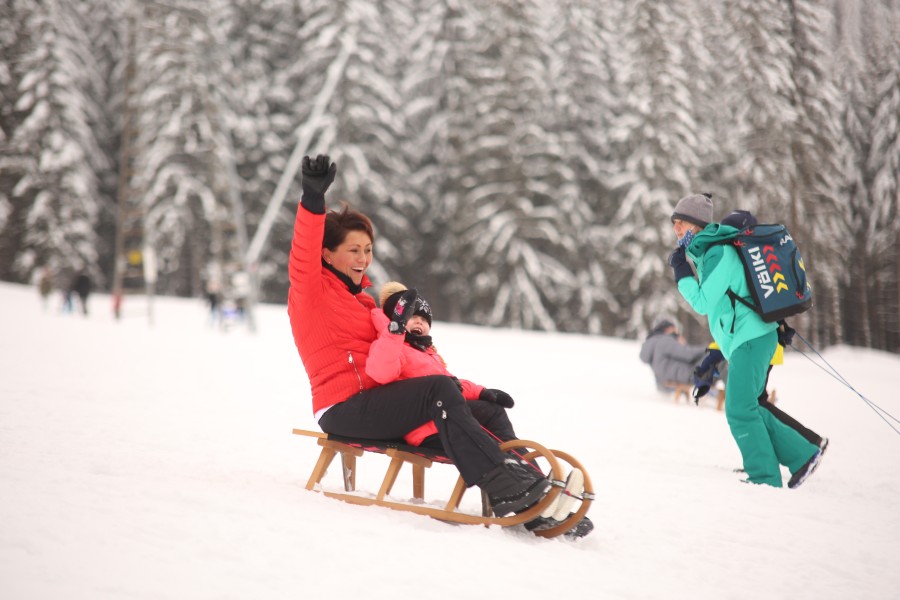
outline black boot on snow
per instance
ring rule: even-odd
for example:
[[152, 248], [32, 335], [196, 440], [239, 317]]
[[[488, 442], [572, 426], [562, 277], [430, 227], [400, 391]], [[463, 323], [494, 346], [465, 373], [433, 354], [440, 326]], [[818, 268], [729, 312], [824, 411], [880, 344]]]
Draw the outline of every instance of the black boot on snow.
[[[589, 534], [595, 528], [592, 522], [586, 515], [570, 529], [563, 534], [563, 537], [571, 539], [581, 538]], [[529, 531], [533, 532], [550, 529], [559, 526], [562, 521], [551, 518], [540, 517], [524, 524], [525, 528]]]
[[791, 477], [788, 483], [789, 489], [795, 489], [805, 482], [808, 477], [817, 469], [827, 446], [827, 437], [823, 446], [816, 450], [812, 457], [797, 470]]
[[506, 458], [502, 463], [484, 475], [477, 484], [488, 496], [492, 510], [496, 516], [501, 517], [511, 513], [518, 513], [526, 510], [541, 500], [551, 490], [551, 483], [538, 472], [520, 460]]

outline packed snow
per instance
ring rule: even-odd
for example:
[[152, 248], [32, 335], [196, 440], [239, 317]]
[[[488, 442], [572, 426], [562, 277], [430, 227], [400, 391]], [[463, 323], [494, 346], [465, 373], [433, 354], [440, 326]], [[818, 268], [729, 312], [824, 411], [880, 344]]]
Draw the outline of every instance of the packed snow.
[[[294, 347], [284, 305], [257, 306], [255, 333], [236, 320], [226, 329], [211, 325], [201, 300], [127, 297], [122, 320], [113, 320], [109, 296], [92, 296], [89, 316], [61, 313], [57, 297], [43, 307], [35, 287], [2, 283], [0, 297], [0, 599], [46, 599], [407, 598], [687, 598], [894, 599], [900, 594], [900, 435], [860, 397], [801, 354], [792, 351], [771, 376], [780, 407], [832, 440], [821, 467], [801, 488], [790, 490], [741, 483], [739, 452], [712, 401], [695, 406], [655, 390], [650, 369], [638, 360], [640, 341], [484, 328], [436, 322], [433, 332], [437, 346], [455, 374], [511, 393], [517, 402], [510, 413], [520, 437], [569, 452], [584, 464], [599, 496], [589, 511], [597, 529], [584, 540], [540, 539], [524, 531], [446, 524], [423, 516], [343, 503], [304, 489], [319, 450], [312, 439], [291, 434], [292, 428], [314, 429], [307, 377]], [[900, 356], [837, 346], [824, 352], [825, 359], [863, 395], [893, 415], [900, 415]], [[453, 467], [435, 464], [426, 477], [426, 502], [445, 501], [456, 475]], [[357, 487], [375, 493], [387, 459], [374, 455], [361, 458]], [[392, 495], [403, 501], [412, 495], [409, 475], [403, 472]], [[322, 483], [326, 489], [341, 490], [339, 469], [332, 468]], [[478, 512], [478, 493], [468, 492], [462, 507]]]

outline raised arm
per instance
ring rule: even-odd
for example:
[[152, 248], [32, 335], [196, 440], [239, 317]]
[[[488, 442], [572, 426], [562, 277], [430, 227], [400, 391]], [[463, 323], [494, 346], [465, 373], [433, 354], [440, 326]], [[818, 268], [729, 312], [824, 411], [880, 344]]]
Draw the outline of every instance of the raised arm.
[[301, 294], [314, 293], [311, 288], [318, 279], [321, 269], [322, 242], [324, 233], [325, 192], [334, 180], [336, 173], [336, 166], [327, 155], [320, 155], [313, 159], [305, 156], [302, 163], [302, 196], [297, 211], [288, 268], [292, 294]]

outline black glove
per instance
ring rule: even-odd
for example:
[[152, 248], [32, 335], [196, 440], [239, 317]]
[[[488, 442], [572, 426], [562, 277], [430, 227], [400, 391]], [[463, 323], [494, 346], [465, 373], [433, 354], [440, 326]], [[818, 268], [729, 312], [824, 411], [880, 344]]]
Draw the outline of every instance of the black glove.
[[725, 358], [719, 349], [709, 349], [703, 360], [693, 371], [694, 385], [693, 396], [695, 400], [695, 404], [699, 404], [699, 399], [707, 394], [715, 381], [719, 376], [718, 365]]
[[674, 273], [674, 278], [676, 283], [681, 279], [687, 277], [692, 277], [693, 273], [691, 268], [687, 261], [684, 247], [679, 247], [673, 251], [669, 258], [668, 263], [672, 268]]
[[331, 162], [329, 156], [320, 154], [315, 159], [305, 156], [302, 161], [301, 170], [302, 177], [301, 182], [302, 188], [301, 205], [309, 211], [315, 214], [325, 214], [325, 202], [324, 193], [335, 179], [336, 171], [336, 163]]
[[778, 321], [779, 327], [777, 331], [778, 339], [778, 343], [785, 347], [792, 345], [793, 338], [796, 333], [796, 330], [788, 325], [785, 320]]
[[719, 349], [708, 348], [703, 360], [699, 364], [697, 368], [702, 374], [712, 370], [717, 371], [719, 363], [725, 358]]
[[417, 296], [417, 290], [414, 288], [405, 291], [399, 298], [394, 307], [390, 316], [389, 332], [393, 334], [405, 334], [406, 325], [409, 319], [413, 316], [415, 308]]
[[514, 399], [507, 393], [498, 389], [490, 389], [484, 388], [479, 396], [479, 400], [491, 402], [499, 405], [505, 408], [514, 408]]

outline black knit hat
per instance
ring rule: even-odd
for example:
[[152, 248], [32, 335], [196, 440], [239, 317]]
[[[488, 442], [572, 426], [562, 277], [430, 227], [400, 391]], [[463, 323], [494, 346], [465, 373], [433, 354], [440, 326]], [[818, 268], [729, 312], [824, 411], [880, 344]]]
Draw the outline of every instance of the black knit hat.
[[[430, 327], [432, 324], [432, 312], [429, 304], [424, 298], [417, 296], [413, 314], [420, 316], [426, 320]], [[382, 304], [382, 308], [384, 312], [388, 317], [392, 316], [394, 308], [402, 295], [407, 290], [403, 289], [392, 294], [385, 299]]]
[[703, 228], [713, 220], [713, 210], [712, 195], [707, 193], [693, 194], [684, 197], [679, 200], [671, 217], [672, 223], [677, 219], [688, 222]]
[[649, 335], [651, 336], [663, 333], [670, 328], [676, 326], [673, 322], [667, 319], [663, 319], [657, 323], [650, 332]]

